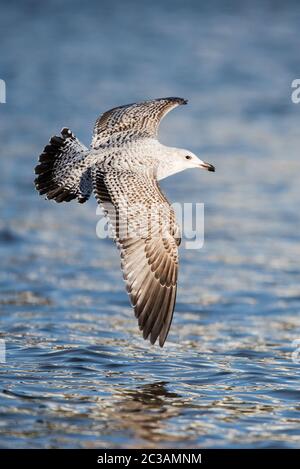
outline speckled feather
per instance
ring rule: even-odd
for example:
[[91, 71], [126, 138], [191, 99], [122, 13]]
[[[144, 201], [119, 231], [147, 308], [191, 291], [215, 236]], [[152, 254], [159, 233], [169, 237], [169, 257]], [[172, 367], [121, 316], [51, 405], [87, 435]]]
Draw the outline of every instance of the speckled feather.
[[113, 145], [121, 145], [128, 141], [132, 141], [143, 138], [157, 138], [158, 127], [163, 117], [171, 110], [179, 105], [185, 104], [188, 102], [181, 98], [166, 98], [147, 101], [140, 103], [131, 104], [114, 108], [102, 114], [96, 122], [91, 146], [95, 149], [104, 148]]
[[152, 344], [159, 338], [159, 343], [162, 347], [167, 336], [172, 319], [176, 297], [178, 262], [178, 246], [180, 242], [179, 228], [176, 223], [174, 212], [161, 192], [155, 179], [145, 174], [114, 170], [105, 173], [96, 164], [92, 170], [93, 185], [96, 198], [103, 208], [113, 229], [116, 242], [121, 254], [121, 265], [126, 286], [141, 330], [145, 339], [149, 337]]
[[85, 202], [89, 197], [92, 191], [90, 172], [90, 165], [89, 150], [82, 144], [78, 140], [69, 129], [64, 128], [61, 132], [61, 136], [55, 136], [51, 138], [49, 144], [45, 147], [43, 152], [39, 158], [39, 163], [35, 169], [35, 173], [38, 175], [35, 180], [35, 185], [41, 196], [46, 195], [47, 199], [53, 199], [57, 202], [68, 201], [77, 198], [80, 203]]

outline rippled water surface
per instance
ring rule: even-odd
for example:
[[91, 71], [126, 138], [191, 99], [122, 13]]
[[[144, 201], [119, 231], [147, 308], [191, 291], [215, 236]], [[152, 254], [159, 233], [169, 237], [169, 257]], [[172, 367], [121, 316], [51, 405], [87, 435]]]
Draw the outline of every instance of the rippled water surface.
[[[6, 343], [6, 363], [1, 363], [0, 438], [1, 447], [84, 447], [300, 447], [300, 413], [299, 364], [295, 341], [300, 338], [299, 166], [299, 128], [300, 106], [291, 102], [291, 81], [299, 75], [299, 29], [300, 11], [298, 2], [253, 2], [247, 8], [244, 2], [182, 2], [175, 0], [156, 2], [40, 2], [34, 1], [1, 3], [0, 30], [0, 77], [7, 82], [7, 104], [0, 104], [1, 171], [0, 176], [0, 287], [1, 337]], [[190, 106], [172, 112], [160, 127], [162, 142], [187, 147], [217, 167], [216, 174], [186, 170], [161, 184], [170, 201], [205, 202], [205, 246], [199, 250], [181, 249], [180, 283], [175, 315], [169, 338], [163, 350], [142, 340], [122, 283], [118, 255], [110, 240], [98, 240], [95, 233], [98, 217], [93, 199], [82, 206], [75, 203], [57, 205], [40, 199], [33, 188], [33, 166], [49, 137], [67, 125], [88, 145], [95, 116], [109, 107], [141, 99], [169, 95], [182, 96], [190, 99]]]

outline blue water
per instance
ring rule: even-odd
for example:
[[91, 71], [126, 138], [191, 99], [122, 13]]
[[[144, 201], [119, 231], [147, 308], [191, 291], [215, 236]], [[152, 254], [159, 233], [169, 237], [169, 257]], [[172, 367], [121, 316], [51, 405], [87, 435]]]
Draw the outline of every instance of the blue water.
[[[1, 363], [0, 408], [0, 447], [35, 448], [154, 447], [293, 448], [300, 447], [300, 366], [294, 340], [300, 339], [300, 239], [299, 182], [300, 106], [291, 102], [291, 81], [299, 77], [299, 33], [300, 7], [298, 2], [261, 2], [135, 1], [48, 1], [1, 1], [0, 30], [0, 78], [7, 82], [7, 104], [0, 104], [0, 214], [0, 281], [1, 337], [7, 348], [6, 363]], [[188, 170], [161, 183], [170, 201], [205, 202], [205, 242], [203, 250], [180, 250], [181, 265], [177, 306], [169, 338], [163, 350], [142, 340], [121, 279], [118, 255], [112, 242], [96, 238], [96, 203], [92, 200], [83, 205], [72, 203], [59, 205], [42, 200], [33, 188], [33, 169], [44, 144], [64, 126], [69, 126], [84, 143], [89, 144], [94, 119], [107, 108], [147, 98], [172, 95], [190, 99], [190, 105], [172, 112], [161, 126], [161, 139], [164, 143], [185, 147], [217, 166], [216, 174]]]

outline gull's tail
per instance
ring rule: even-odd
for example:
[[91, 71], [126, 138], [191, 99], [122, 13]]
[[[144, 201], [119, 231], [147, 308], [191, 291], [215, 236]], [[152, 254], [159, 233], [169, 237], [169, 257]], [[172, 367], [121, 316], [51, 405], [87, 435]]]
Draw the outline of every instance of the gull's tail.
[[63, 128], [61, 132], [61, 136], [55, 136], [51, 138], [49, 144], [45, 147], [43, 152], [39, 158], [39, 163], [35, 169], [35, 173], [38, 175], [35, 180], [35, 186], [40, 195], [45, 195], [47, 199], [53, 199], [57, 202], [67, 202], [77, 198], [79, 203], [84, 203], [89, 197], [92, 191], [91, 177], [90, 176], [89, 151], [73, 134], [69, 129]]

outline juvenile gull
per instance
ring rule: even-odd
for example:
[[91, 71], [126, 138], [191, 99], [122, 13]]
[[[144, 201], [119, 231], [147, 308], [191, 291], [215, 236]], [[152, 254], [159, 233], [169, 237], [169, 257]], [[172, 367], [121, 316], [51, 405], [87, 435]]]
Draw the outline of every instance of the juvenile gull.
[[[203, 161], [189, 151], [162, 145], [157, 139], [158, 128], [161, 120], [171, 109], [188, 102], [182, 98], [168, 97], [114, 108], [101, 115], [96, 122], [90, 149], [84, 146], [69, 129], [63, 128], [60, 136], [53, 136], [39, 158], [39, 163], [34, 170], [36, 174], [35, 185], [39, 193], [57, 202], [70, 201], [74, 199], [81, 203], [86, 202], [93, 191], [97, 201], [102, 207], [114, 234], [114, 238], [121, 255], [121, 265], [127, 290], [144, 339], [149, 338], [153, 345], [159, 337], [159, 346], [164, 345], [172, 320], [176, 297], [178, 264], [178, 247], [180, 243], [180, 231], [175, 219], [174, 211], [163, 194], [158, 184], [159, 180], [188, 168], [202, 168], [213, 172], [215, 167]], [[148, 224], [154, 212], [159, 212], [158, 222]], [[127, 226], [126, 234], [122, 228], [125, 217]], [[142, 210], [136, 208], [139, 204], [143, 206]]]

